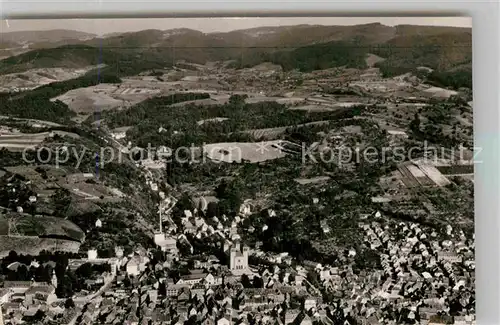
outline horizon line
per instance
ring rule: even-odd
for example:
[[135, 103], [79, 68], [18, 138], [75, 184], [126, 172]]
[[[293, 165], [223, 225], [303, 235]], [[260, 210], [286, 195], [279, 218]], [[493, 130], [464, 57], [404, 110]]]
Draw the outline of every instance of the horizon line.
[[[309, 26], [312, 27], [341, 27], [371, 25], [380, 25], [389, 27], [408, 26], [415, 26], [424, 27], [468, 29], [472, 29], [472, 26], [439, 25], [421, 24], [412, 23], [404, 24], [386, 24], [376, 21], [372, 22], [351, 24], [310, 24], [306, 23], [271, 25], [265, 25], [246, 28], [240, 28], [224, 31], [220, 31], [218, 30], [205, 32], [197, 28], [183, 27], [177, 27], [164, 29], [152, 28], [148, 28], [132, 30], [103, 32], [99, 34], [85, 31], [77, 28], [59, 28], [37, 29], [31, 29], [8, 31], [4, 29], [0, 31], [0, 34], [32, 32], [74, 31], [75, 32], [79, 32], [100, 37], [112, 34], [119, 34], [134, 33], [151, 30], [167, 32], [165, 31], [181, 30], [183, 29], [195, 31], [205, 34], [212, 34], [229, 33], [233, 32], [257, 29], [287, 27]], [[194, 18], [203, 18], [231, 20], [239, 20], [265, 18], [274, 18], [272, 17], [191, 17]], [[70, 18], [69, 19], [77, 21], [88, 20], [114, 20], [114, 18], [106, 18]], [[2, 19], [2, 21], [8, 25], [8, 21], [31, 20], [41, 20], [39, 19]], [[124, 18], [115, 18], [118, 19], [132, 19], [136, 20], [141, 19], [148, 20], [148, 18], [132, 18], [126, 17]], [[53, 18], [56, 20], [68, 20], [68, 18]], [[434, 17], [437, 18], [454, 18], [449, 16]], [[335, 17], [323, 16], [320, 18], [337, 18]], [[470, 18], [465, 16], [458, 16], [455, 18]], [[285, 17], [288, 18], [309, 18], [307, 17], [297, 17]], [[179, 17], [176, 19], [190, 19], [185, 17]], [[367, 17], [351, 17], [354, 18], [369, 18]], [[429, 16], [421, 18], [434, 18]], [[42, 20], [52, 20], [47, 18]], [[150, 18], [153, 19], [162, 19], [160, 18]]]

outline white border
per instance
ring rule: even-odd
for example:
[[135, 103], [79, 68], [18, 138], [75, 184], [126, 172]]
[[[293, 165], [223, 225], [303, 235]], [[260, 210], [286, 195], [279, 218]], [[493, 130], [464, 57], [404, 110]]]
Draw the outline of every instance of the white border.
[[3, 18], [13, 19], [20, 18], [48, 18], [135, 17], [158, 17], [243, 16], [388, 16], [453, 16], [472, 16], [473, 25], [474, 138], [476, 147], [481, 147], [482, 151], [478, 159], [484, 161], [476, 165], [475, 174], [476, 252], [476, 307], [477, 325], [500, 325], [500, 214], [499, 149], [500, 115], [498, 109], [500, 101], [500, 66], [499, 3], [495, 1], [394, 1], [358, 0], [329, 2], [317, 1], [235, 1], [140, 1], [134, 0], [108, 1], [104, 0], [84, 1], [43, 1], [3, 0], [0, 9]]

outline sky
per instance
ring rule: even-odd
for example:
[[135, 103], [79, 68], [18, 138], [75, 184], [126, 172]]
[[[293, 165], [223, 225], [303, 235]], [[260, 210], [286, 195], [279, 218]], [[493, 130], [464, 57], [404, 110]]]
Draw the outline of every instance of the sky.
[[265, 26], [273, 26], [307, 24], [316, 25], [352, 25], [379, 22], [385, 25], [392, 26], [400, 24], [445, 26], [466, 27], [472, 27], [472, 19], [467, 17], [346, 17], [274, 17], [256, 18], [143, 18], [133, 19], [129, 18], [121, 19], [48, 19], [26, 20], [1, 20], [0, 32], [64, 29], [76, 30], [99, 35], [118, 32], [128, 32], [151, 29], [167, 30], [177, 28], [188, 28], [198, 30], [206, 33], [215, 32], [226, 32], [239, 29], [244, 29]]

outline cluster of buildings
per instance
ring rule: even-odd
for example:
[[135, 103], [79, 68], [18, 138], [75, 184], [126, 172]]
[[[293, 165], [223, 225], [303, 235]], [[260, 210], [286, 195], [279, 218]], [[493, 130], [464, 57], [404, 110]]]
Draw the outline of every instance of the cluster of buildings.
[[[175, 324], [198, 323], [219, 325], [232, 324], [326, 324], [436, 324], [446, 322], [461, 325], [475, 325], [474, 270], [474, 238], [469, 238], [461, 231], [448, 226], [443, 234], [409, 221], [390, 224], [378, 213], [358, 225], [364, 236], [364, 249], [376, 251], [380, 258], [378, 267], [368, 270], [356, 270], [356, 255], [362, 253], [350, 248], [336, 265], [323, 265], [314, 261], [297, 262], [288, 252], [278, 253], [263, 252], [258, 243], [251, 247], [242, 242], [240, 224], [252, 213], [250, 204], [245, 201], [236, 217], [231, 221], [224, 216], [207, 219], [195, 211], [186, 210], [176, 223], [170, 217], [171, 203], [159, 208], [159, 230], [152, 236], [157, 248], [147, 249], [140, 247], [126, 257], [118, 246], [113, 258], [100, 258], [95, 250], [89, 250], [86, 258], [70, 259], [68, 268], [75, 270], [84, 264], [110, 264], [110, 272], [86, 282], [88, 290], [72, 297], [71, 301], [56, 296], [57, 278], [53, 276], [51, 283], [17, 282], [4, 281], [1, 295], [3, 324], [20, 324], [35, 320], [52, 321], [62, 324]], [[193, 255], [194, 245], [189, 238], [206, 243], [207, 251], [218, 250], [218, 254]], [[251, 264], [252, 256], [267, 263]], [[268, 215], [276, 217], [277, 212], [269, 210]], [[188, 250], [180, 250], [187, 245]]]
[[[336, 297], [341, 298], [344, 315], [349, 315], [368, 324], [430, 324], [444, 322], [458, 324], [475, 324], [475, 305], [474, 290], [475, 286], [474, 263], [474, 238], [467, 238], [462, 231], [455, 232], [449, 225], [445, 233], [450, 239], [442, 239], [442, 235], [413, 223], [402, 222], [395, 225], [384, 225], [380, 222], [374, 221], [370, 223], [363, 223], [359, 225], [364, 234], [365, 242], [369, 249], [380, 252], [380, 267], [373, 270], [362, 271], [356, 274], [349, 262], [340, 267], [316, 265], [315, 269], [322, 287]], [[352, 257], [356, 256], [356, 251], [349, 253]]]

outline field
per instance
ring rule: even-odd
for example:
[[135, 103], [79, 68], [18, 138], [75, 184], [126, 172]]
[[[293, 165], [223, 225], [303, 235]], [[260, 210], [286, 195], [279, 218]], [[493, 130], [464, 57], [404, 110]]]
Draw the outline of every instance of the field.
[[198, 121], [197, 124], [201, 126], [202, 125], [206, 123], [222, 122], [228, 120], [228, 118], [221, 117], [217, 117], [215, 118], [207, 119]]
[[[62, 188], [67, 190], [72, 194], [75, 204], [86, 204], [85, 201], [96, 201], [104, 203], [109, 202], [120, 202], [125, 195], [115, 188], [109, 186], [105, 186], [102, 182], [96, 180], [94, 174], [74, 173], [74, 168], [63, 166], [58, 167], [45, 165], [40, 167], [43, 171], [37, 171], [33, 166], [16, 166], [4, 167], [8, 172], [20, 175], [31, 181], [33, 185], [37, 190], [41, 198], [48, 199], [55, 193], [58, 188]], [[44, 179], [44, 175], [48, 178]]]
[[430, 186], [445, 186], [451, 183], [436, 167], [426, 163], [411, 164], [413, 163], [405, 163], [398, 166], [398, 170], [392, 175], [394, 176], [402, 181], [407, 188], [416, 188], [421, 186], [425, 187]]
[[301, 106], [293, 106], [288, 109], [293, 110], [301, 110], [311, 112], [322, 112], [335, 110], [335, 108], [330, 106], [322, 105], [303, 105]]
[[0, 135], [0, 148], [6, 148], [12, 151], [21, 151], [28, 148], [34, 148], [44, 142], [48, 138], [50, 138], [56, 135], [63, 136], [68, 136], [74, 138], [80, 138], [77, 134], [60, 131], [56, 131], [52, 132], [30, 133], [21, 133], [17, 132], [5, 133]]
[[69, 178], [73, 175], [69, 175], [65, 180], [58, 181], [58, 185], [68, 190], [75, 195], [81, 199], [88, 200], [106, 202], [115, 202], [120, 201], [124, 194], [116, 189], [110, 188], [98, 183], [88, 183], [84, 181], [70, 181]]
[[200, 106], [211, 105], [221, 105], [225, 104], [228, 100], [218, 100], [211, 98], [207, 99], [202, 99], [189, 101], [173, 104], [172, 107], [183, 107], [189, 105], [196, 105]]
[[367, 66], [369, 67], [373, 67], [378, 63], [385, 61], [385, 59], [376, 55], [368, 53], [367, 56], [365, 60]]
[[256, 143], [219, 143], [204, 145], [203, 150], [208, 158], [214, 161], [227, 162], [227, 163], [248, 161], [254, 163], [277, 159], [285, 157], [287, 154], [282, 146], [286, 141], [276, 140], [278, 141], [267, 141]]
[[62, 125], [60, 124], [48, 121], [37, 120], [33, 119], [29, 119], [19, 118], [7, 116], [0, 116], [0, 120], [5, 119], [13, 120], [17, 122], [27, 123], [26, 124], [32, 127], [59, 127]]
[[132, 84], [121, 85], [107, 84], [74, 89], [52, 99], [52, 101], [59, 100], [66, 104], [73, 111], [82, 114], [88, 114], [92, 113], [97, 109], [104, 110], [108, 110], [120, 107], [128, 107], [160, 93], [160, 89], [152, 89], [136, 86]]
[[0, 92], [9, 92], [23, 90], [33, 89], [40, 86], [59, 81], [63, 81], [76, 78], [82, 76], [91, 70], [96, 68], [98, 66], [91, 66], [80, 69], [56, 68], [50, 68], [32, 69], [25, 72], [0, 75]]
[[55, 217], [41, 216], [34, 216], [11, 213], [0, 215], [0, 224], [3, 226], [7, 226], [7, 231], [2, 231], [2, 233], [7, 233], [8, 236], [25, 237], [45, 237], [49, 236], [64, 237], [68, 240], [83, 242], [85, 238], [85, 235], [79, 227], [67, 220]]
[[37, 256], [41, 251], [58, 252], [63, 252], [78, 253], [81, 243], [76, 241], [70, 241], [61, 239], [32, 237], [24, 236], [6, 236], [0, 235], [0, 258], [6, 257], [10, 252], [14, 250], [19, 254]]
[[431, 87], [423, 91], [424, 94], [429, 95], [432, 97], [444, 98], [448, 98], [453, 95], [457, 95], [457, 92], [455, 91], [437, 87]]
[[301, 178], [295, 179], [296, 182], [302, 185], [316, 184], [321, 183], [327, 182], [331, 178], [328, 176], [316, 176], [318, 177], [308, 178]]

